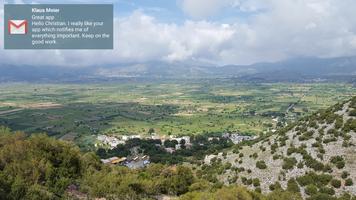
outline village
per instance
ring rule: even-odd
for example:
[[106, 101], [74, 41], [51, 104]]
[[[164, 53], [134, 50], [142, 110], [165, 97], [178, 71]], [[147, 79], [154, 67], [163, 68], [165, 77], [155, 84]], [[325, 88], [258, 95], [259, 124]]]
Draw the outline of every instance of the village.
[[[124, 145], [130, 140], [138, 139], [141, 140], [153, 140], [160, 141], [160, 144], [155, 144], [155, 146], [164, 149], [165, 152], [172, 154], [179, 150], [183, 148], [188, 149], [192, 148], [193, 144], [191, 140], [191, 136], [183, 136], [179, 137], [173, 136], [159, 136], [154, 133], [150, 136], [144, 137], [140, 135], [129, 135], [131, 136], [123, 135], [117, 136], [97, 135], [97, 142], [94, 147], [100, 148], [104, 147], [112, 150], [119, 145]], [[131, 169], [139, 169], [145, 167], [151, 163], [150, 156], [139, 153], [136, 148], [130, 156], [124, 157], [119, 157], [115, 156], [107, 159], [101, 159], [102, 163], [109, 165], [118, 165], [125, 166]], [[207, 141], [219, 141], [223, 139], [230, 141], [234, 144], [238, 144], [244, 141], [254, 140], [258, 136], [252, 136], [244, 135], [237, 133], [224, 133], [219, 136], [209, 137], [208, 136]], [[203, 143], [199, 143], [200, 147], [205, 145]]]

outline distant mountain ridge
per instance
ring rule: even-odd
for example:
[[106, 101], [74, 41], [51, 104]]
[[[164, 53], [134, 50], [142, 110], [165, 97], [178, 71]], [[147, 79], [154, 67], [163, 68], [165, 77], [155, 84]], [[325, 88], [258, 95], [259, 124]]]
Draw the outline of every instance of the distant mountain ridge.
[[327, 79], [347, 81], [354, 81], [356, 76], [356, 57], [341, 57], [339, 58], [296, 58], [273, 63], [260, 63], [249, 65], [233, 65], [217, 66], [179, 62], [175, 63], [155, 62], [118, 64], [105, 66], [92, 66], [76, 68], [53, 66], [34, 66], [0, 65], [0, 81], [47, 81], [56, 80], [60, 82], [74, 81], [108, 80], [112, 80], [124, 78], [148, 78], [159, 79], [163, 78], [170, 79], [199, 78], [239, 78], [246, 81], [301, 81], [317, 79]]

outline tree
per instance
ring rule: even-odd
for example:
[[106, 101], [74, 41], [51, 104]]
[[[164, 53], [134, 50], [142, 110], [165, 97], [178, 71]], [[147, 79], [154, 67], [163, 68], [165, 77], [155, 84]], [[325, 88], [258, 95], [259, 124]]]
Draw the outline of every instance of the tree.
[[165, 140], [164, 142], [164, 146], [167, 148], [175, 148], [175, 147], [178, 143], [178, 141], [176, 140]]
[[179, 195], [183, 194], [187, 192], [188, 192], [189, 188], [194, 181], [194, 177], [192, 172], [191, 169], [183, 166], [178, 166], [177, 169], [176, 175], [173, 179], [174, 189], [175, 187], [175, 193]]

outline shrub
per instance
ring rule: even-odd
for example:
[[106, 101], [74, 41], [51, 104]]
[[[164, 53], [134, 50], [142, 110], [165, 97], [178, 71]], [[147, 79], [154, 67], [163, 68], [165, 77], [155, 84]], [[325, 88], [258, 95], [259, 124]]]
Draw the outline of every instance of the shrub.
[[257, 178], [256, 178], [252, 180], [253, 185], [256, 187], [260, 186], [260, 180]]
[[319, 175], [313, 172], [309, 172], [311, 173], [308, 173], [303, 176], [301, 176], [297, 178], [297, 182], [302, 186], [307, 186], [305, 185], [313, 184], [319, 187], [327, 185], [332, 179], [332, 176], [328, 174], [321, 174]]
[[257, 155], [259, 154], [255, 153], [250, 156], [255, 159], [259, 156]]
[[338, 162], [336, 163], [336, 167], [339, 169], [341, 169], [345, 167], [345, 162], [343, 161]]
[[273, 160], [276, 160], [280, 158], [282, 156], [278, 155], [273, 155]]
[[354, 109], [350, 111], [349, 114], [351, 116], [352, 116], [356, 117], [356, 109]]
[[350, 119], [344, 124], [343, 131], [346, 132], [350, 132], [351, 130], [356, 131], [356, 119]]
[[260, 193], [262, 193], [262, 191], [260, 187], [256, 187], [255, 190], [255, 192]]
[[335, 164], [335, 166], [339, 169], [340, 169], [344, 168], [345, 164], [344, 158], [340, 156], [335, 156], [331, 158], [330, 161], [331, 163]]
[[328, 194], [322, 193], [318, 193], [314, 195], [313, 195], [309, 198], [306, 199], [308, 200], [334, 200], [336, 199], [332, 196]]
[[342, 116], [338, 116], [336, 119], [335, 124], [335, 128], [338, 129], [342, 128], [343, 124], [343, 117]]
[[271, 191], [277, 190], [281, 190], [282, 189], [281, 185], [278, 181], [276, 182], [275, 183], [270, 185], [269, 188]]
[[297, 163], [297, 162], [296, 158], [292, 157], [290, 158], [284, 158], [284, 162], [283, 163], [282, 168], [287, 170], [291, 169], [295, 168], [294, 167]]
[[345, 180], [345, 186], [352, 186], [353, 184], [353, 180], [350, 178], [349, 178]]
[[331, 181], [331, 185], [335, 188], [340, 188], [341, 186], [341, 181], [336, 179], [332, 179]]
[[298, 168], [301, 169], [305, 166], [304, 165], [303, 162], [299, 162], [297, 165]]
[[231, 169], [232, 165], [231, 163], [226, 163], [224, 167], [225, 167], [226, 170]]
[[287, 191], [294, 192], [294, 193], [298, 193], [300, 192], [300, 188], [299, 188], [298, 184], [294, 178], [292, 178], [288, 181], [287, 186]]
[[333, 171], [330, 165], [325, 165], [323, 171], [324, 172], [332, 173]]
[[324, 167], [323, 163], [320, 162], [311, 157], [310, 155], [306, 154], [307, 155], [303, 155], [303, 157], [305, 160], [305, 165], [310, 168], [314, 169], [316, 171], [321, 171], [325, 168]]
[[345, 179], [349, 176], [349, 173], [346, 171], [343, 171], [341, 176], [344, 180]]
[[315, 185], [311, 184], [309, 186], [308, 184], [305, 188], [305, 192], [306, 194], [311, 196], [312, 195], [317, 194], [318, 190], [318, 189]]
[[256, 167], [260, 169], [266, 169], [267, 167], [267, 166], [264, 161], [257, 161], [256, 163]]
[[247, 185], [251, 185], [252, 183], [252, 179], [247, 179], [246, 183]]
[[334, 195], [335, 193], [334, 189], [333, 188], [325, 187], [321, 187], [319, 190], [320, 193], [329, 194], [330, 195]]

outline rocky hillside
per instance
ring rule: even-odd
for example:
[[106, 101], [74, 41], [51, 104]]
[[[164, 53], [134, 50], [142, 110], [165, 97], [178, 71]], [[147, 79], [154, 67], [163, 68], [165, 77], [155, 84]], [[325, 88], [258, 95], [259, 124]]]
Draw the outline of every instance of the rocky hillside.
[[227, 184], [243, 184], [252, 189], [260, 190], [266, 193], [277, 189], [281, 187], [291, 191], [299, 192], [304, 199], [332, 199], [336, 196], [340, 197], [346, 193], [356, 195], [356, 146], [356, 97], [349, 101], [338, 104], [326, 110], [321, 111], [290, 126], [284, 130], [280, 130], [277, 134], [263, 138], [249, 145], [241, 145], [230, 151], [216, 155], [211, 155], [206, 157], [204, 165], [198, 170], [198, 174], [203, 177], [209, 175], [214, 167], [219, 169], [219, 166], [223, 166], [223, 170], [218, 171], [216, 179]]

